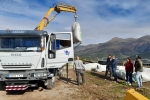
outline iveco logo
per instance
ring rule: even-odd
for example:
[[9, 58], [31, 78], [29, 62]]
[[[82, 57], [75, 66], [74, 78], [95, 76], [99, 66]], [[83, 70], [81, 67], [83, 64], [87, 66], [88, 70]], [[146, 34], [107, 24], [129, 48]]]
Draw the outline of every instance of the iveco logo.
[[22, 56], [22, 54], [11, 54], [11, 56]]

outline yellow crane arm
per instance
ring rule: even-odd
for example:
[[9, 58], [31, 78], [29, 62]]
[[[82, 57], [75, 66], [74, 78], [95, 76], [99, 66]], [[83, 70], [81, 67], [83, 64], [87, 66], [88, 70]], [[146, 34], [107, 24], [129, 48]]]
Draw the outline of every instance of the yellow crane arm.
[[[71, 12], [76, 13], [76, 7], [64, 4], [61, 3], [57, 5], [53, 4], [52, 7], [50, 7], [48, 11], [47, 11], [45, 15], [39, 23], [35, 29], [36, 30], [43, 30], [45, 26], [46, 27], [49, 23], [50, 22], [62, 11], [67, 12]], [[56, 11], [58, 13], [56, 15], [49, 19], [48, 18], [53, 11]]]

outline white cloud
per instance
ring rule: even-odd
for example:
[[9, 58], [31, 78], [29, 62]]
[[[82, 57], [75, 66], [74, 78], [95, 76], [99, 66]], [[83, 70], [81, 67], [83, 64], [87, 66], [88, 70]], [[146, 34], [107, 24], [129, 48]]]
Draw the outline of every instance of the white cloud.
[[[77, 20], [80, 24], [83, 37], [83, 44], [92, 44], [96, 43], [105, 42], [109, 40], [114, 37], [128, 38], [132, 37], [135, 38], [150, 34], [150, 21], [149, 19], [150, 15], [149, 11], [150, 11], [149, 1], [143, 0], [112, 0], [99, 0], [83, 0], [83, 2], [80, 1], [82, 0], [64, 0], [61, 2], [66, 3], [75, 6], [76, 6], [77, 10], [78, 18]], [[41, 1], [46, 3], [46, 6], [39, 1], [40, 2], [36, 2], [39, 0], [7, 0], [3, 1], [0, 1], [1, 6], [0, 7], [0, 29], [8, 29], [6, 28], [13, 29], [34, 29], [46, 12], [51, 5], [52, 4], [56, 2], [56, 3], [59, 1], [53, 1], [53, 2], [49, 0], [45, 1]], [[71, 31], [71, 25], [73, 24], [74, 20], [74, 14], [72, 13], [61, 12], [45, 29], [49, 32], [56, 31]], [[121, 15], [126, 11], [128, 11], [127, 15]], [[121, 11], [117, 10], [121, 8]]]

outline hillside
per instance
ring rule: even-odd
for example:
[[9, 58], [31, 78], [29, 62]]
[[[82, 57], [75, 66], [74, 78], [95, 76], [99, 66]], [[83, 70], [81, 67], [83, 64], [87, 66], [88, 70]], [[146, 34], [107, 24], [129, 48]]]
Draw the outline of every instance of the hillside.
[[139, 54], [143, 57], [141, 58], [150, 58], [150, 56], [147, 56], [147, 54], [150, 54], [150, 37], [149, 35], [145, 35], [147, 36], [144, 36], [140, 38], [134, 39], [136, 38], [130, 38], [124, 39], [116, 37], [104, 43], [94, 44], [84, 46], [80, 46], [75, 50], [75, 54], [79, 55], [84, 58], [89, 59], [93, 59], [102, 58], [106, 59], [107, 55], [110, 54], [116, 55], [117, 58], [121, 60], [126, 58], [127, 57], [134, 56], [138, 54]]

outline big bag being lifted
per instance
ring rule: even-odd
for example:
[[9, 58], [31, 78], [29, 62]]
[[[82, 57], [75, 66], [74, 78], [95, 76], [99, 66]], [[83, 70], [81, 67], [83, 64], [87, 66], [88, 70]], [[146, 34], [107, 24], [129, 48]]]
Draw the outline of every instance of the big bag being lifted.
[[72, 26], [73, 40], [74, 45], [75, 44], [81, 42], [82, 42], [82, 37], [80, 25], [78, 22], [74, 22]]

